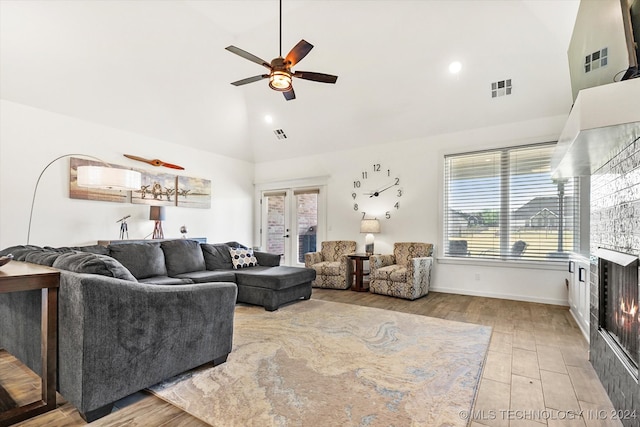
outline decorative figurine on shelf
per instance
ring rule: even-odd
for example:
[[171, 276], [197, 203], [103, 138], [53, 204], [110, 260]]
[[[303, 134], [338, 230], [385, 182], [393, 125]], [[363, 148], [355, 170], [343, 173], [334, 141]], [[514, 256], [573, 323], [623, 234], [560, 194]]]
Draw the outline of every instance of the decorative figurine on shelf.
[[132, 215], [126, 215], [126, 216], [116, 221], [121, 223], [120, 228], [120, 240], [124, 240], [126, 235], [127, 240], [129, 238], [128, 231], [128, 226], [126, 220]]
[[188, 231], [186, 226], [184, 225], [183, 224], [180, 228], [180, 233], [182, 234], [182, 238], [186, 239], [187, 237], [186, 235]]

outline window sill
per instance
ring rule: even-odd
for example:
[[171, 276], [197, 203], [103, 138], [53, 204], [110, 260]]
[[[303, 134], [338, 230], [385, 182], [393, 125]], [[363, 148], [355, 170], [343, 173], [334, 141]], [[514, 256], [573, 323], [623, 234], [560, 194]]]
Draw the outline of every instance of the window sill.
[[511, 260], [507, 261], [503, 260], [499, 260], [457, 257], [437, 257], [438, 264], [463, 265], [468, 265], [481, 266], [495, 268], [513, 268], [536, 269], [566, 271], [569, 259], [565, 259], [554, 261], [525, 261], [521, 260], [517, 261]]

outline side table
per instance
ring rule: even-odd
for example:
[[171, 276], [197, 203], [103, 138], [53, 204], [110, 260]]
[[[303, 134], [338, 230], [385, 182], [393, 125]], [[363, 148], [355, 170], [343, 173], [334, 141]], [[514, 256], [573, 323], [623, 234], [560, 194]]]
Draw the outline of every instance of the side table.
[[0, 427], [8, 426], [51, 410], [56, 408], [57, 351], [57, 299], [60, 277], [60, 272], [53, 268], [22, 262], [12, 261], [0, 268], [0, 293], [4, 293], [33, 290], [41, 290], [41, 349], [42, 365], [41, 380], [41, 400], [8, 410], [0, 414]]
[[354, 261], [355, 267], [353, 271], [354, 280], [352, 285], [351, 290], [361, 292], [369, 290], [369, 281], [368, 279], [369, 271], [364, 269], [364, 261], [368, 261], [370, 255], [363, 253], [355, 253], [347, 255], [347, 257]]

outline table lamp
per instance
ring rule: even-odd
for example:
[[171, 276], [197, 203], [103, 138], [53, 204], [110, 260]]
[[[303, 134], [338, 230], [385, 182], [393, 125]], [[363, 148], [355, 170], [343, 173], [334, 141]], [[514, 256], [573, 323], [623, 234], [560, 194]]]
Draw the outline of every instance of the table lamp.
[[149, 219], [155, 221], [152, 239], [164, 239], [164, 236], [162, 228], [162, 221], [165, 220], [165, 206], [150, 206], [150, 214]]
[[365, 237], [365, 251], [368, 255], [372, 255], [374, 251], [374, 237], [373, 233], [380, 233], [380, 222], [376, 219], [361, 219], [360, 232], [363, 233], [367, 233]]

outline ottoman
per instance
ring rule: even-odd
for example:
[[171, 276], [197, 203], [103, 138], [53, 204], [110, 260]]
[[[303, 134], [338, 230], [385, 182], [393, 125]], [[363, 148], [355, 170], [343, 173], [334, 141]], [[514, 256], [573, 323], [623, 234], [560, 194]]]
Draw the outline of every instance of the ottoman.
[[312, 292], [311, 282], [316, 278], [316, 270], [299, 267], [279, 266], [273, 267], [257, 266], [236, 270], [235, 272], [238, 291], [237, 302], [245, 303], [263, 306], [268, 311], [273, 311], [278, 309], [280, 305], [301, 299], [308, 300]]

